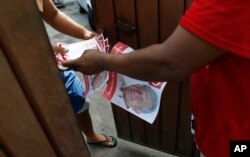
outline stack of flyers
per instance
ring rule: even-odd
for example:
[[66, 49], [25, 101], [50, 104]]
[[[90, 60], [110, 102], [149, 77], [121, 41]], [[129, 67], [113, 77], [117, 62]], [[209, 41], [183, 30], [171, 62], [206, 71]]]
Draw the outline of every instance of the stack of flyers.
[[[100, 35], [88, 40], [86, 40], [71, 44], [61, 43], [57, 43], [57, 45], [64, 48], [70, 50], [66, 53], [55, 53], [55, 56], [60, 70], [67, 70], [67, 67], [63, 67], [60, 63], [60, 61], [63, 61], [70, 60], [78, 58], [83, 54], [85, 50], [90, 49], [95, 49], [100, 51], [100, 53], [108, 53], [110, 45], [109, 44], [108, 39], [104, 39], [104, 38], [103, 34], [100, 34]], [[94, 93], [104, 85], [105, 85], [108, 79], [108, 73], [109, 72], [105, 71], [94, 75], [83, 75], [84, 84], [85, 88], [85, 97], [86, 97], [93, 94]]]

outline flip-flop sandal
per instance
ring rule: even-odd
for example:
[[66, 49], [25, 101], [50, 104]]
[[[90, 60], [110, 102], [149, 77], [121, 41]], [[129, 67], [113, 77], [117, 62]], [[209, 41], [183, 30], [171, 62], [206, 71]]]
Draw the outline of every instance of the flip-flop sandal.
[[117, 144], [117, 139], [116, 138], [112, 136], [108, 136], [104, 134], [102, 134], [106, 139], [106, 140], [98, 142], [87, 142], [88, 144], [93, 145], [98, 145], [108, 147], [115, 147]]

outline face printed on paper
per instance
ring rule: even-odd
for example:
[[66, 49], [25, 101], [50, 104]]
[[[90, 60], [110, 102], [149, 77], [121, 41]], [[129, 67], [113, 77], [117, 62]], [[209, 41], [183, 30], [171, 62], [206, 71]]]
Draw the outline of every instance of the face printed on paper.
[[139, 114], [142, 113], [149, 113], [154, 111], [156, 107], [155, 107], [157, 103], [156, 97], [154, 92], [149, 86], [143, 85], [133, 85], [126, 87], [122, 87], [121, 90], [123, 93], [123, 97], [126, 104], [127, 108], [130, 108], [131, 107], [135, 112]]

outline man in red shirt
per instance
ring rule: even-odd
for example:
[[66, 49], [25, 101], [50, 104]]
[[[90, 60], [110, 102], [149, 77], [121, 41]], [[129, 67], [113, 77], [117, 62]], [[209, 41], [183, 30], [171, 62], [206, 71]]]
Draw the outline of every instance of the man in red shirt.
[[89, 50], [78, 59], [64, 63], [63, 65], [82, 72], [86, 74], [92, 74], [105, 70], [114, 71], [138, 79], [150, 81], [180, 81], [191, 75], [191, 109], [195, 119], [195, 140], [201, 152], [208, 157], [229, 157], [229, 141], [238, 140], [250, 140], [250, 124], [248, 120], [250, 113], [250, 97], [247, 90], [250, 89], [250, 8], [250, 1], [245, 0], [241, 1], [231, 0], [194, 0], [190, 8], [182, 18], [176, 29], [170, 37], [160, 44], [156, 44], [140, 50], [136, 50], [132, 53], [119, 55], [100, 53], [96, 53], [96, 51]]

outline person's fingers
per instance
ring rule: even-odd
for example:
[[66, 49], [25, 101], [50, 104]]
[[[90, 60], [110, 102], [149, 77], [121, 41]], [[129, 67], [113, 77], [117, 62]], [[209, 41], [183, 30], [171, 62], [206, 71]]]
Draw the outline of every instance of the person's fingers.
[[69, 50], [66, 48], [59, 46], [57, 46], [53, 45], [52, 47], [54, 52], [59, 53], [67, 53]]
[[70, 69], [77, 71], [79, 71], [85, 74], [90, 75], [98, 73], [104, 70], [102, 63], [101, 58], [104, 53], [102, 53], [92, 49], [93, 50], [87, 50], [78, 58], [74, 60], [65, 61], [61, 61], [61, 64], [64, 66], [69, 68]]
[[85, 32], [84, 39], [87, 40], [99, 35], [100, 34], [98, 34], [95, 32], [87, 31], [89, 32]]
[[60, 47], [56, 47], [58, 48], [57, 51], [54, 52], [61, 53], [67, 53], [69, 50], [66, 48]]
[[95, 32], [93, 32], [93, 36], [98, 36], [99, 34]]
[[62, 61], [60, 62], [63, 66], [68, 68], [69, 70], [73, 70], [78, 71], [78, 62], [80, 62], [76, 59], [74, 60]]

